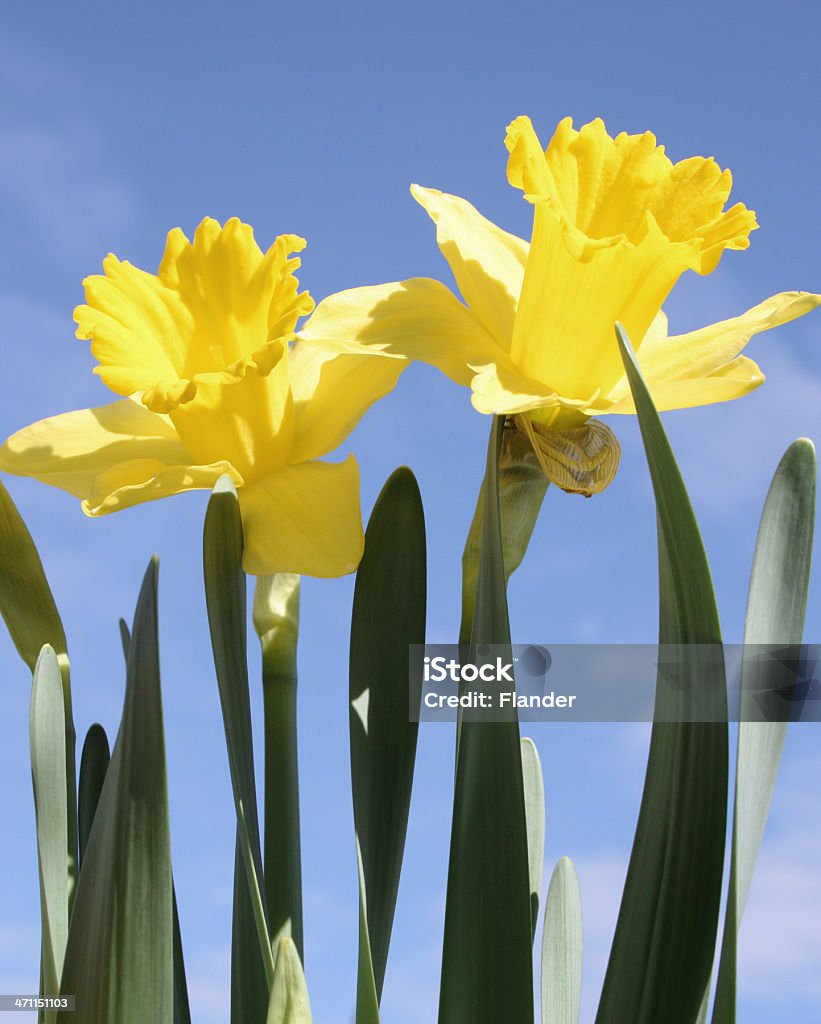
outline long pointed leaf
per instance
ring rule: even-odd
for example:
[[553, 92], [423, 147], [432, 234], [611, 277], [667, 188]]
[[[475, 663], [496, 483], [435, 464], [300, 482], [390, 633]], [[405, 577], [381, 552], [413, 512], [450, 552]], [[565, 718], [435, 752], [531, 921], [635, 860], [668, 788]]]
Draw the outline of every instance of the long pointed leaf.
[[532, 936], [535, 940], [542, 880], [545, 836], [545, 799], [542, 769], [538, 751], [532, 740], [526, 737], [521, 739], [521, 749], [525, 806], [527, 827], [532, 927]]
[[204, 573], [206, 598], [213, 653], [221, 705], [238, 829], [239, 844], [246, 873], [252, 910], [268, 986], [273, 983], [274, 961], [270, 943], [263, 879], [260, 834], [254, 768], [246, 641], [246, 578], [242, 568], [243, 539], [241, 517], [235, 488], [229, 477], [225, 474], [215, 485], [207, 510], [204, 529]]
[[104, 729], [100, 724], [94, 723], [87, 732], [82, 751], [80, 769], [78, 794], [79, 853], [81, 866], [90, 834], [99, 799], [110, 760], [110, 752], [108, 740]]
[[313, 1024], [307, 989], [300, 957], [292, 939], [286, 936], [279, 940], [274, 977], [266, 1024]]
[[583, 941], [581, 895], [577, 874], [571, 861], [565, 857], [559, 861], [551, 877], [546, 904], [542, 951], [541, 998], [542, 1024], [578, 1024], [581, 999]]
[[[86, 839], [91, 826], [99, 793], [94, 788], [103, 784], [105, 769], [102, 764], [108, 765], [108, 743], [102, 727], [93, 724], [86, 737], [81, 764], [80, 787], [81, 859], [84, 851], [83, 822], [86, 817]], [[190, 1012], [181, 933], [175, 889], [172, 873], [173, 978], [173, 989], [174, 993], [173, 1014], [174, 1024], [190, 1024]], [[126, 622], [120, 618], [119, 630], [124, 657], [127, 667], [131, 643], [131, 634]], [[84, 784], [83, 771], [88, 752], [87, 780]], [[84, 815], [83, 808], [84, 790], [88, 806]], [[95, 735], [95, 730], [99, 730], [100, 735]]]
[[65, 632], [35, 544], [24, 522], [5, 487], [0, 482], [0, 613], [5, 621], [14, 645], [22, 659], [33, 673], [43, 645], [49, 644], [55, 652], [60, 668], [64, 709], [65, 735], [64, 743], [67, 820], [67, 860], [69, 905], [73, 900], [78, 868], [78, 848], [75, 749], [76, 741], [72, 710], [69, 664]]
[[[745, 627], [745, 645], [800, 645], [805, 619], [813, 541], [817, 471], [814, 447], [802, 438], [791, 445], [779, 463], [765, 503], [758, 534], [749, 589]], [[782, 683], [783, 667], [775, 660], [767, 662], [745, 648], [742, 670], [742, 714], [739, 726], [732, 856], [726, 916], [713, 1017], [714, 1024], [733, 1024], [736, 1018], [737, 935], [765, 827], [787, 729], [787, 722], [762, 722], [745, 720], [750, 709], [746, 693], [753, 684], [757, 690], [776, 690]]]
[[[58, 995], [68, 934], [67, 815], [65, 775], [65, 727], [62, 685], [59, 667], [54, 650], [46, 644], [38, 658], [33, 675], [30, 722], [31, 763], [35, 810], [41, 909], [41, 966], [43, 995]], [[41, 1018], [48, 1022], [54, 1019], [54, 1014], [44, 1013]]]
[[698, 527], [675, 459], [623, 328], [616, 326], [617, 338], [636, 407], [657, 504], [660, 593], [659, 643], [675, 646], [682, 689], [659, 688], [640, 813], [624, 892], [597, 1017], [599, 1024], [628, 1020], [633, 1024], [691, 1024], [698, 1014], [711, 969], [718, 920], [725, 841], [728, 770], [727, 708], [719, 623], [709, 569]]
[[[350, 737], [352, 788], [355, 826], [362, 857], [370, 950], [377, 997], [382, 991], [406, 837], [419, 724], [410, 720], [408, 689], [410, 682], [409, 645], [424, 643], [426, 608], [426, 551], [424, 513], [416, 479], [408, 468], [400, 468], [391, 475], [377, 500], [367, 528], [364, 554], [357, 574], [352, 616], [350, 654]], [[421, 697], [421, 671], [409, 700], [418, 707]]]
[[105, 1020], [121, 1024], [173, 1024], [173, 952], [172, 893], [165, 756], [160, 687], [157, 623], [157, 562], [153, 559], [146, 573], [135, 615], [122, 721], [90, 833], [72, 915], [61, 992], [78, 996], [73, 1024], [100, 1024]]
[[372, 947], [368, 927], [368, 913], [365, 877], [360, 847], [357, 839], [356, 846], [359, 887], [359, 928], [357, 978], [357, 994], [355, 1024], [380, 1024], [379, 1002], [371, 952]]
[[270, 997], [270, 992], [259, 942], [244, 862], [237, 829], [234, 865], [231, 965], [231, 1024], [261, 1024], [265, 1021]]
[[[502, 1020], [525, 1024], [533, 1020], [532, 937], [527, 832], [519, 729], [515, 709], [504, 720], [492, 722], [463, 720], [458, 748], [446, 908], [439, 1018], [440, 1024], [498, 1024]], [[485, 644], [510, 645], [505, 572], [500, 523], [498, 463], [505, 417], [494, 417], [488, 449], [483, 516], [483, 539], [471, 644], [471, 658], [481, 663], [480, 646]]]

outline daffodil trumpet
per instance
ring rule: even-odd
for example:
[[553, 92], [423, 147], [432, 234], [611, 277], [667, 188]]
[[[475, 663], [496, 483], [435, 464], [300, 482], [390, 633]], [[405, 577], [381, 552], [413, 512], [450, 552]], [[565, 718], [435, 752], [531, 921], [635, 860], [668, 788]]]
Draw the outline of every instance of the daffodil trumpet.
[[320, 460], [342, 443], [370, 405], [395, 385], [402, 365], [360, 354], [342, 357], [293, 340], [298, 319], [313, 310], [313, 301], [295, 277], [304, 239], [284, 234], [263, 254], [250, 227], [234, 217], [223, 226], [206, 217], [190, 242], [180, 229], [171, 230], [157, 275], [152, 275], [110, 254], [103, 263], [104, 273], [85, 279], [86, 303], [75, 310], [78, 338], [90, 340], [100, 379], [121, 398], [107, 405], [50, 417], [17, 432], [0, 448], [0, 470], [43, 480], [80, 498], [85, 514], [97, 516], [193, 489], [210, 489], [222, 474], [228, 474], [237, 488], [245, 537], [244, 569], [254, 575], [287, 572], [333, 578], [354, 571], [364, 543], [360, 512], [358, 467], [352, 455], [339, 464]]

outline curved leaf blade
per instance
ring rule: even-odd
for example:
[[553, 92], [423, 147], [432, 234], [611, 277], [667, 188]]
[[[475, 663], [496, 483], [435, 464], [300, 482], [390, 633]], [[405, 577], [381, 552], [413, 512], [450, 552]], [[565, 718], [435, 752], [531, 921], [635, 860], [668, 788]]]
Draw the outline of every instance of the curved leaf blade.
[[[800, 645], [806, 612], [813, 542], [817, 471], [815, 451], [810, 441], [801, 438], [788, 448], [777, 468], [766, 499], [758, 531], [749, 589], [745, 626], [745, 645]], [[743, 712], [739, 726], [732, 854], [728, 898], [713, 1017], [714, 1024], [733, 1024], [736, 1018], [737, 936], [772, 798], [787, 729], [787, 722], [749, 721]], [[782, 684], [780, 663], [749, 657], [745, 648], [742, 670], [742, 712], [749, 711], [749, 687], [754, 683], [756, 689], [775, 690]]]
[[237, 821], [239, 846], [247, 878], [251, 909], [261, 957], [269, 990], [273, 981], [274, 963], [269, 936], [268, 918], [264, 892], [260, 832], [254, 766], [247, 656], [246, 578], [242, 566], [243, 538], [241, 517], [235, 488], [229, 477], [225, 474], [214, 487], [205, 516], [203, 547], [205, 592], [214, 661], [218, 685]]
[[278, 945], [274, 976], [266, 1024], [313, 1024], [307, 988], [300, 958], [293, 940], [287, 936], [280, 939]]
[[377, 500], [367, 527], [364, 553], [356, 578], [351, 629], [349, 676], [349, 715], [352, 787], [355, 829], [361, 854], [371, 960], [377, 996], [381, 996], [395, 910], [407, 830], [418, 734], [418, 722], [410, 721], [408, 687], [412, 685], [410, 704], [420, 705], [422, 688], [421, 672], [411, 685], [409, 645], [424, 643], [426, 614], [426, 544], [424, 514], [417, 482], [412, 472], [403, 466], [390, 476]]
[[541, 998], [542, 1024], [578, 1024], [581, 1000], [583, 940], [581, 894], [577, 875], [571, 859], [564, 857], [558, 862], [551, 878], [546, 902], [541, 965]]
[[[41, 910], [41, 956], [42, 994], [58, 996], [68, 934], [68, 887], [67, 854], [68, 815], [65, 779], [65, 726], [62, 682], [56, 654], [50, 646], [45, 645], [35, 665], [31, 697], [30, 726], [31, 764], [35, 811]], [[47, 1013], [41, 1018], [49, 1022], [56, 1015]]]
[[531, 900], [532, 938], [535, 939], [543, 870], [545, 834], [545, 798], [542, 768], [537, 748], [531, 738], [523, 737], [521, 741], [521, 750], [528, 847], [528, 857]]
[[110, 761], [110, 752], [108, 740], [104, 728], [98, 723], [94, 723], [87, 732], [81, 756], [78, 792], [78, 823], [80, 864], [82, 864], [105, 777]]
[[[519, 728], [515, 708], [501, 721], [462, 721], [458, 744], [446, 907], [439, 1017], [440, 1024], [496, 1024], [503, 1019], [523, 1024], [533, 1021], [532, 936], [527, 828]], [[505, 417], [494, 417], [488, 448], [483, 515], [483, 540], [471, 641], [471, 659], [482, 664], [482, 644], [510, 645], [510, 638], [500, 517], [498, 463]]]
[[160, 684], [157, 624], [157, 562], [153, 559], [146, 572], [136, 610], [121, 724], [92, 825], [71, 919], [61, 992], [78, 996], [75, 1024], [98, 1024], [102, 1021], [115, 1021], [119, 1024], [173, 1024], [173, 950], [172, 893], [165, 756]]
[[660, 595], [659, 637], [661, 645], [676, 645], [679, 678], [686, 684], [675, 693], [659, 688], [641, 807], [617, 925], [597, 1017], [599, 1024], [628, 1019], [633, 1024], [690, 1024], [697, 1017], [710, 974], [717, 930], [724, 856], [728, 773], [728, 739], [726, 694], [719, 623], [708, 563], [692, 508], [672, 451], [626, 335], [619, 324], [615, 330], [636, 407], [657, 506]]

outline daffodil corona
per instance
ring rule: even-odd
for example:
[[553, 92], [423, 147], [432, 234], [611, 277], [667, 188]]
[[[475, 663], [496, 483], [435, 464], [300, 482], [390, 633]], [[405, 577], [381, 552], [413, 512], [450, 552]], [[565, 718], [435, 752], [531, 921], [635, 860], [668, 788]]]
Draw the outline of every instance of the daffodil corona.
[[321, 302], [300, 336], [329, 350], [370, 351], [401, 359], [414, 358], [432, 363], [456, 381], [471, 387], [473, 404], [481, 413], [506, 414], [530, 439], [548, 476], [566, 490], [591, 495], [611, 482], [618, 464], [618, 444], [610, 428], [591, 417], [634, 411], [613, 331], [619, 320], [631, 338], [656, 405], [662, 410], [722, 402], [748, 393], [765, 379], [755, 362], [739, 354], [752, 335], [803, 315], [821, 302], [821, 296], [802, 292], [779, 293], [738, 317], [681, 336], [669, 337], [662, 304], [684, 270], [711, 273], [725, 249], [746, 249], [756, 216], [740, 203], [726, 209], [732, 175], [710, 158], [695, 157], [673, 164], [651, 134], [609, 136], [601, 119], [575, 130], [569, 118], [562, 121], [545, 151], [528, 117], [519, 117], [507, 128], [508, 179], [535, 208], [531, 243], [499, 229], [462, 198], [413, 185], [411, 192], [436, 224], [438, 243], [451, 268], [466, 306], [439, 282], [423, 278], [342, 292]]
[[358, 468], [353, 455], [338, 465], [317, 460], [342, 442], [368, 407], [394, 386], [402, 366], [363, 354], [339, 357], [293, 340], [298, 318], [312, 311], [313, 301], [294, 276], [305, 241], [295, 235], [281, 235], [263, 255], [249, 226], [233, 218], [223, 226], [208, 217], [199, 226], [191, 243], [179, 229], [172, 230], [156, 277], [108, 255], [103, 274], [85, 279], [86, 304], [76, 308], [77, 337], [90, 340], [99, 376], [121, 399], [104, 406], [57, 415], [20, 430], [0, 450], [0, 469], [51, 483], [81, 498], [84, 512], [96, 516], [194, 488], [209, 488], [226, 472], [237, 486], [245, 534], [244, 568], [255, 575], [282, 571], [334, 577], [355, 570], [363, 550]]

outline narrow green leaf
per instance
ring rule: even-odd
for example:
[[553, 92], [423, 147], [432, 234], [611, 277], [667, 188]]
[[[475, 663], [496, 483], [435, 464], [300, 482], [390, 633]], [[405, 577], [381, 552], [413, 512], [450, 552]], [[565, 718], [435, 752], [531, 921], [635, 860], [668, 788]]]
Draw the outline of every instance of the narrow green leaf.
[[616, 333], [637, 412], [657, 505], [660, 590], [659, 643], [674, 646], [681, 689], [659, 686], [641, 807], [621, 906], [597, 1017], [599, 1024], [628, 1020], [633, 1024], [691, 1024], [698, 1014], [711, 969], [718, 921], [725, 840], [728, 770], [727, 706], [719, 623], [708, 563], [692, 508], [673, 454], [623, 328], [617, 325]]
[[124, 619], [120, 618], [119, 621], [119, 630], [123, 654], [127, 664], [131, 640], [131, 635], [127, 624]]
[[[759, 528], [749, 589], [745, 627], [745, 645], [799, 646], [803, 634], [813, 542], [817, 470], [814, 446], [807, 439], [799, 439], [789, 447], [779, 464], [768, 493]], [[714, 1024], [735, 1024], [736, 1012], [737, 936], [772, 798], [788, 723], [784, 722], [748, 721], [752, 707], [749, 690], [775, 690], [784, 684], [784, 667], [774, 659], [766, 661], [745, 648], [742, 669], [742, 720], [739, 725], [732, 855], [727, 906], [713, 1018]]]
[[[507, 580], [523, 560], [548, 487], [548, 481], [527, 438], [517, 430], [505, 429], [503, 439], [503, 445], [499, 460], [499, 494], [505, 573]], [[482, 541], [482, 524], [485, 496], [484, 483], [480, 491], [462, 557], [462, 614], [459, 643], [465, 645], [469, 644], [473, 620]]]
[[214, 660], [219, 691], [238, 828], [239, 843], [247, 878], [256, 932], [269, 990], [273, 981], [274, 961], [270, 943], [264, 889], [254, 765], [246, 643], [246, 578], [242, 568], [243, 537], [239, 506], [234, 485], [226, 474], [215, 485], [206, 513], [204, 532], [204, 571], [206, 600]]
[[100, 1024], [103, 1020], [124, 1024], [173, 1024], [173, 942], [170, 846], [157, 627], [157, 564], [154, 558], [146, 571], [135, 614], [122, 720], [88, 840], [71, 920], [61, 992], [78, 996], [73, 1024]]
[[583, 941], [581, 894], [577, 875], [572, 861], [565, 856], [558, 863], [551, 878], [545, 910], [545, 919], [542, 946], [541, 975], [541, 1002], [542, 1024], [579, 1024], [581, 998]]
[[99, 723], [94, 723], [87, 732], [81, 756], [78, 796], [79, 850], [81, 866], [97, 806], [110, 760], [110, 749], [105, 731]]
[[534, 940], [538, 915], [543, 869], [545, 832], [545, 798], [542, 768], [537, 748], [530, 738], [524, 737], [521, 741], [521, 749], [525, 806], [527, 829], [532, 928], [532, 936]]
[[[173, 989], [174, 995], [173, 1016], [174, 1024], [190, 1024], [190, 1012], [181, 933], [175, 889], [172, 871], [173, 980]], [[94, 738], [98, 748], [96, 752], [97, 767], [93, 763], [94, 757], [90, 753], [89, 776], [87, 787], [90, 792], [88, 801], [89, 807], [85, 814], [90, 814], [87, 823], [88, 830], [90, 830], [99, 792], [95, 793], [95, 775], [99, 773], [102, 759], [102, 743], [105, 743], [105, 761], [108, 765], [108, 743], [101, 726], [92, 726], [86, 739], [81, 766], [80, 787], [81, 807], [80, 811], [81, 831], [81, 858], [83, 853], [82, 825], [84, 816], [82, 807], [83, 787], [83, 767], [86, 757], [86, 751], [95, 729], [100, 729], [101, 738]], [[131, 642], [131, 634], [126, 622], [121, 618], [119, 622], [119, 630], [124, 657], [127, 666]], [[102, 786], [103, 776], [99, 775], [99, 786]]]
[[5, 621], [16, 650], [33, 673], [43, 645], [49, 644], [54, 651], [60, 668], [64, 708], [65, 736], [63, 744], [65, 755], [64, 779], [66, 790], [67, 824], [67, 860], [69, 907], [73, 899], [78, 867], [78, 844], [76, 802], [75, 734], [72, 711], [69, 664], [65, 632], [35, 544], [24, 522], [5, 487], [0, 482], [0, 613]]
[[275, 970], [266, 1024], [312, 1024], [310, 1005], [301, 960], [295, 945], [290, 937], [282, 937], [278, 943]]
[[[494, 722], [463, 720], [458, 748], [446, 907], [439, 1017], [440, 1024], [498, 1024], [501, 1020], [527, 1024], [533, 1020], [532, 935], [527, 829], [518, 719], [513, 708], [504, 720]], [[500, 522], [498, 463], [505, 417], [494, 417], [488, 449], [481, 554], [470, 656], [478, 664], [483, 664], [482, 644], [510, 645], [510, 637]]]
[[[35, 810], [41, 909], [41, 958], [42, 994], [58, 996], [68, 933], [67, 812], [65, 776], [65, 728], [62, 683], [56, 654], [50, 646], [45, 645], [35, 665], [31, 697], [30, 728], [31, 763]], [[41, 1019], [50, 1023], [55, 1014], [41, 1014]]]
[[33, 672], [43, 644], [47, 643], [53, 648], [62, 668], [67, 655], [67, 647], [64, 629], [36, 547], [24, 522], [5, 487], [0, 482], [0, 612], [5, 620], [15, 647], [23, 660]]
[[419, 707], [422, 687], [421, 670], [418, 678], [410, 679], [409, 644], [424, 644], [426, 608], [426, 548], [424, 514], [417, 483], [410, 469], [399, 468], [389, 477], [374, 507], [366, 532], [364, 554], [357, 574], [352, 615], [350, 651], [350, 736], [352, 787], [355, 827], [362, 859], [367, 906], [370, 949], [377, 996], [381, 998], [406, 837], [419, 724], [410, 720], [409, 705]]
[[372, 945], [369, 935], [367, 897], [363, 862], [358, 838], [356, 844], [359, 890], [359, 933], [356, 1012], [355, 1024], [380, 1024], [379, 1003], [371, 953]]
[[261, 642], [264, 716], [264, 746], [265, 768], [264, 793], [264, 875], [267, 906], [273, 947], [277, 948], [281, 938], [291, 936], [300, 958], [304, 958], [297, 738], [297, 653], [299, 618], [300, 576], [295, 574], [280, 573], [256, 578], [253, 607], [253, 623]]
[[184, 957], [175, 888], [172, 875], [172, 937], [173, 959], [173, 1024], [191, 1024], [191, 1020]]
[[263, 1024], [266, 1018], [270, 992], [258, 939], [254, 915], [238, 832], [237, 830], [234, 866], [231, 966], [231, 1024]]

